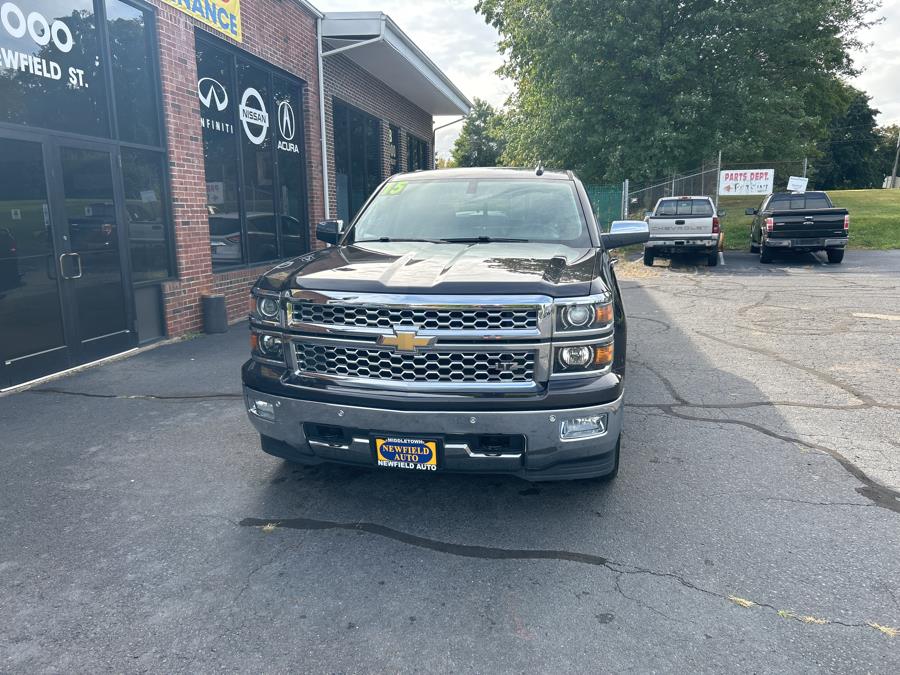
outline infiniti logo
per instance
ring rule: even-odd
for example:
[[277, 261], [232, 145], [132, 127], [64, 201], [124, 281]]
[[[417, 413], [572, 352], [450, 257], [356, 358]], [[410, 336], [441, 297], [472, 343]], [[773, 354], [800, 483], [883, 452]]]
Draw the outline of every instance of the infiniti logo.
[[224, 111], [228, 105], [228, 95], [224, 86], [216, 80], [206, 76], [198, 81], [197, 89], [199, 98], [204, 107], [210, 108], [211, 103], [215, 102], [215, 109], [220, 112]]
[[295, 118], [293, 109], [288, 101], [282, 101], [279, 105], [278, 110], [279, 128], [282, 138], [288, 141], [292, 140], [295, 134]]

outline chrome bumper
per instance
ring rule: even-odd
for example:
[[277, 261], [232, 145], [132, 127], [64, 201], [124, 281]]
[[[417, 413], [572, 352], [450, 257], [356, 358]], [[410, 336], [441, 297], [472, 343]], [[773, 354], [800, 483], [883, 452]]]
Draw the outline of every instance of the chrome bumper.
[[[259, 433], [287, 444], [286, 453], [272, 453], [304, 463], [336, 462], [359, 465], [376, 466], [370, 440], [373, 434], [433, 437], [443, 440], [443, 451], [439, 465], [439, 471], [481, 473], [507, 473], [534, 480], [552, 480], [582, 478], [604, 475], [613, 469], [618, 441], [623, 423], [623, 407], [622, 398], [607, 404], [582, 408], [542, 411], [478, 412], [404, 411], [347, 406], [276, 396], [243, 387], [249, 418]], [[525, 436], [524, 451], [506, 454], [489, 454], [474, 452], [464, 438], [476, 435]], [[561, 423], [569, 418], [603, 414], [607, 415], [606, 433], [585, 439], [560, 440]], [[307, 438], [304, 428], [306, 423], [339, 427], [348, 431], [347, 442], [331, 443]], [[264, 419], [253, 412], [254, 400], [273, 404], [275, 420]]]
[[764, 244], [768, 247], [799, 248], [843, 248], [847, 246], [849, 238], [798, 238], [788, 239], [766, 238]]
[[695, 236], [655, 238], [651, 237], [649, 241], [645, 243], [645, 248], [661, 248], [677, 250], [695, 250], [716, 248], [718, 245], [718, 239], [719, 235], [715, 235], [705, 236]]

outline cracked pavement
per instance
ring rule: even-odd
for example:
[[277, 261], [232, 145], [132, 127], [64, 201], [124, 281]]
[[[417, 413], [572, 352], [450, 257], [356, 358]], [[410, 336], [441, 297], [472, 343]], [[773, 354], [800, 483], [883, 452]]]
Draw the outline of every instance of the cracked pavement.
[[749, 255], [727, 253], [726, 266], [710, 269], [682, 264], [646, 271], [625, 262], [619, 269], [629, 322], [627, 409], [621, 473], [617, 481], [530, 484], [512, 478], [401, 474], [340, 467], [298, 468], [262, 454], [241, 402], [238, 369], [246, 354], [246, 328], [161, 347], [0, 399], [0, 670], [9, 671], [440, 671], [715, 671], [898, 672], [900, 665], [900, 500], [900, 323], [900, 252], [849, 252], [842, 267], [824, 266], [812, 255], [761, 266]]

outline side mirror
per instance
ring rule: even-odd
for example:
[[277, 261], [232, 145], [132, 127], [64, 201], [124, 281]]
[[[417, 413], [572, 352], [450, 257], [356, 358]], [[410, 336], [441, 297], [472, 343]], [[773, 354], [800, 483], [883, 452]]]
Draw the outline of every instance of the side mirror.
[[650, 218], [654, 217], [654, 215], [652, 209], [651, 211], [647, 211], [645, 214], [645, 218]]
[[745, 215], [749, 216], [753, 216], [757, 215], [757, 209], [753, 208], [746, 208], [745, 211]]
[[321, 241], [329, 244], [336, 245], [340, 240], [343, 228], [343, 220], [327, 220], [318, 223], [316, 229], [316, 238]]
[[726, 210], [724, 209], [719, 209], [717, 212], [717, 216], [721, 218], [726, 216], [727, 214]]
[[649, 239], [649, 228], [646, 222], [640, 221], [613, 221], [609, 233], [601, 233], [601, 239], [603, 244], [606, 249], [612, 249], [632, 245], [646, 243]]

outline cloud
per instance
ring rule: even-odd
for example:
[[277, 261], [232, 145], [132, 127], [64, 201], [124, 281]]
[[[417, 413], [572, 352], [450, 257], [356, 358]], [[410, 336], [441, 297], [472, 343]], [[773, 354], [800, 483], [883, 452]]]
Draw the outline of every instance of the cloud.
[[872, 98], [871, 105], [882, 113], [879, 118], [881, 125], [900, 122], [900, 56], [900, 45], [897, 41], [897, 34], [900, 29], [900, 0], [886, 0], [882, 8], [876, 15], [884, 16], [885, 20], [880, 24], [868, 29], [861, 35], [861, 39], [869, 45], [867, 50], [853, 53], [857, 66], [863, 69], [862, 74], [852, 80], [852, 84], [868, 93]]

